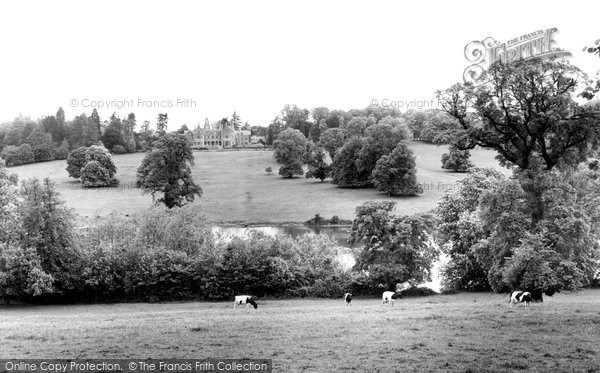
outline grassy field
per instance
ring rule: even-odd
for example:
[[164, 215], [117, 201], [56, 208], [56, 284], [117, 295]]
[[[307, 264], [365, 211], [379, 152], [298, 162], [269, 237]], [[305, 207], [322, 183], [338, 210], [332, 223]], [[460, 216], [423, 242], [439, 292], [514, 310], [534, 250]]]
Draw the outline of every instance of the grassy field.
[[318, 372], [465, 371], [549, 371], [599, 372], [600, 365], [600, 290], [585, 290], [574, 294], [558, 294], [528, 308], [518, 305], [511, 309], [507, 304], [507, 296], [484, 293], [467, 293], [398, 300], [394, 308], [381, 306], [379, 299], [355, 299], [351, 307], [344, 306], [342, 300], [260, 300], [258, 310], [233, 310], [231, 302], [211, 303], [128, 304], [24, 307], [1, 306], [0, 358], [236, 358], [273, 359], [274, 372]]
[[[214, 222], [256, 223], [263, 222], [274, 223], [307, 221], [317, 213], [326, 218], [336, 215], [344, 219], [353, 219], [355, 207], [369, 200], [386, 200], [391, 198], [373, 189], [341, 189], [328, 182], [323, 183], [302, 177], [286, 179], [277, 176], [278, 166], [272, 156], [272, 152], [262, 151], [195, 152], [194, 180], [203, 188], [203, 196], [194, 203], [207, 213]], [[81, 215], [90, 217], [106, 215], [113, 211], [126, 214], [148, 207], [152, 204], [151, 195], [141, 195], [140, 190], [135, 188], [135, 174], [144, 154], [114, 155], [121, 186], [117, 188], [82, 189], [77, 181], [69, 177], [65, 169], [67, 161], [56, 161], [19, 166], [9, 169], [23, 178], [34, 177], [49, 177], [56, 182], [66, 203]], [[446, 188], [456, 188], [456, 183], [464, 174], [448, 172], [440, 168], [440, 158], [447, 148], [416, 142], [410, 145], [417, 157], [418, 181], [424, 185], [424, 194], [416, 197], [402, 198], [392, 198], [399, 203], [395, 212], [399, 214], [409, 214], [433, 208]], [[497, 167], [493, 151], [477, 150], [473, 152], [473, 161], [479, 167]], [[274, 173], [268, 176], [264, 169], [269, 166], [273, 167]]]

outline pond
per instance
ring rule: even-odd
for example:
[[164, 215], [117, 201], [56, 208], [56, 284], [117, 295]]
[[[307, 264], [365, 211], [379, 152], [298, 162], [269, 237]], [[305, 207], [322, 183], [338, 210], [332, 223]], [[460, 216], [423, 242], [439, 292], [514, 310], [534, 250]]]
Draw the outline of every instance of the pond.
[[[263, 226], [241, 227], [214, 227], [212, 232], [223, 238], [235, 236], [244, 236], [253, 230], [261, 232], [271, 236], [282, 234], [288, 235], [294, 238], [307, 234], [323, 234], [328, 236], [334, 240], [340, 248], [349, 248], [348, 239], [350, 235], [351, 226], [322, 226], [318, 227], [314, 226], [294, 225], [282, 225], [280, 226]], [[337, 258], [344, 268], [349, 269], [356, 263], [354, 256], [347, 250], [340, 250]]]
[[340, 247], [349, 247], [348, 240], [351, 228], [350, 226], [316, 226], [294, 225], [281, 225], [279, 226], [263, 226], [241, 227], [215, 227], [214, 232], [219, 233], [225, 236], [243, 236], [251, 230], [259, 231], [268, 235], [273, 236], [281, 234], [290, 235], [293, 239], [308, 233], [320, 234], [324, 234], [331, 237]]
[[[214, 227], [213, 232], [223, 237], [242, 236], [246, 235], [249, 231], [254, 230], [273, 236], [280, 234], [287, 234], [294, 238], [308, 233], [323, 234], [330, 236], [336, 242], [339, 247], [347, 248], [351, 246], [347, 243], [350, 235], [351, 226], [319, 226], [321, 227], [298, 225], [287, 225], [273, 226], [231, 227]], [[421, 284], [439, 292], [441, 287], [441, 281], [440, 270], [442, 265], [449, 260], [446, 256], [442, 255], [439, 260], [434, 263], [432, 270], [432, 282]], [[346, 250], [342, 250], [338, 256], [338, 259], [346, 269], [350, 269], [356, 262], [354, 256]]]

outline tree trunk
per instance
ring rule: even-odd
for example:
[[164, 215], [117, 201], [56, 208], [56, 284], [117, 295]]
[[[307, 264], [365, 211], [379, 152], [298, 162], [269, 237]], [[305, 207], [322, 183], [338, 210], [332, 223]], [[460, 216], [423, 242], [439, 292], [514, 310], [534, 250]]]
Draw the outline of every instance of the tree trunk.
[[540, 221], [544, 219], [544, 208], [543, 197], [544, 193], [543, 176], [543, 171], [537, 171], [527, 170], [522, 172], [518, 175], [521, 185], [525, 193], [531, 212], [532, 224], [532, 228], [536, 227]]

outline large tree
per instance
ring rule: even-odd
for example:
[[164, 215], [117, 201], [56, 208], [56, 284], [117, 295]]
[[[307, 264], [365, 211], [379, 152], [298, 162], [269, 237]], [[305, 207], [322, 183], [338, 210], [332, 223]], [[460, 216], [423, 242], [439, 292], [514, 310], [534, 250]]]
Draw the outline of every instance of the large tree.
[[309, 113], [310, 115], [309, 109], [299, 108], [295, 105], [285, 105], [284, 109], [282, 110], [281, 115], [283, 121], [288, 129], [290, 128], [299, 130], [305, 137], [308, 137], [311, 125], [309, 121]]
[[[600, 113], [597, 106], [591, 105], [580, 106], [573, 97], [584, 74], [576, 67], [558, 59], [535, 59], [507, 64], [495, 63], [482, 77], [484, 83], [478, 86], [458, 84], [438, 93], [439, 101], [443, 109], [458, 121], [459, 126], [447, 130], [444, 134], [452, 137], [454, 145], [463, 150], [468, 150], [478, 146], [495, 150], [501, 164], [514, 169], [512, 178], [496, 185], [493, 190], [484, 192], [479, 199], [478, 214], [484, 237], [472, 247], [480, 266], [488, 272], [488, 280], [493, 290], [500, 291], [518, 287], [550, 295], [557, 291], [576, 288], [585, 283], [584, 274], [597, 266], [596, 229], [585, 228], [595, 226], [595, 220], [586, 209], [589, 201], [573, 199], [572, 195], [580, 196], [579, 189], [572, 185], [571, 174], [574, 168], [598, 148]], [[599, 194], [595, 187], [582, 193], [596, 199]]]
[[32, 179], [22, 182], [20, 193], [22, 201], [17, 212], [19, 221], [20, 231], [19, 246], [23, 248], [34, 248], [39, 257], [42, 269], [54, 278], [54, 285], [58, 291], [68, 291], [73, 289], [74, 285], [73, 277], [76, 275], [77, 253], [73, 247], [74, 231], [74, 225], [73, 216], [69, 208], [65, 206], [54, 184], [47, 178], [42, 181]]
[[319, 140], [319, 145], [323, 148], [328, 152], [331, 159], [335, 158], [337, 150], [341, 148], [346, 142], [350, 137], [347, 131], [343, 129], [339, 128], [331, 128], [321, 132]]
[[[194, 200], [195, 196], [201, 197], [202, 189], [193, 181], [191, 169], [194, 159], [192, 150], [186, 136], [178, 134], [165, 134], [156, 141], [152, 150], [147, 153], [137, 171], [137, 186], [147, 193], [151, 193], [156, 204], [164, 203], [168, 208], [179, 207]], [[161, 193], [162, 197], [156, 199], [156, 193]]]
[[354, 268], [366, 271], [372, 276], [379, 274], [386, 283], [382, 284], [384, 288], [393, 289], [397, 283], [408, 281], [419, 283], [429, 280], [433, 263], [440, 253], [431, 240], [435, 220], [432, 216], [425, 214], [420, 214], [409, 216], [399, 216], [392, 214], [396, 202], [388, 201], [376, 202], [370, 201], [356, 208], [356, 217], [353, 221], [349, 243], [363, 245]]
[[324, 149], [320, 147], [314, 147], [311, 151], [308, 158], [308, 163], [309, 169], [306, 174], [306, 178], [313, 178], [320, 179], [322, 183], [326, 178], [330, 176], [331, 172], [331, 167], [326, 161], [327, 155]]
[[384, 155], [377, 161], [376, 166], [372, 173], [372, 178], [375, 186], [379, 190], [385, 192], [390, 196], [394, 195], [409, 196], [419, 194], [423, 192], [423, 187], [417, 183], [416, 174], [416, 162], [415, 157], [405, 141], [401, 141], [389, 155]]
[[274, 152], [274, 156], [277, 162], [283, 164], [288, 164], [297, 161], [301, 161], [304, 155], [308, 141], [307, 139], [299, 130], [289, 128], [279, 133], [274, 143], [275, 150]]
[[553, 59], [546, 60], [535, 59], [507, 64], [495, 63], [481, 77], [486, 83], [475, 87], [469, 84], [458, 84], [438, 93], [438, 99], [443, 109], [458, 121], [461, 127], [451, 130], [457, 147], [465, 151], [477, 146], [495, 150], [501, 164], [510, 167], [515, 166], [523, 179], [522, 184], [531, 202], [531, 212], [534, 224], [543, 218], [541, 206], [543, 192], [532, 181], [538, 171], [551, 171], [557, 165], [573, 165], [585, 159], [593, 148], [597, 148], [600, 128], [597, 124], [600, 116], [597, 110], [579, 105], [573, 98], [579, 82], [584, 78], [580, 69], [564, 61]]

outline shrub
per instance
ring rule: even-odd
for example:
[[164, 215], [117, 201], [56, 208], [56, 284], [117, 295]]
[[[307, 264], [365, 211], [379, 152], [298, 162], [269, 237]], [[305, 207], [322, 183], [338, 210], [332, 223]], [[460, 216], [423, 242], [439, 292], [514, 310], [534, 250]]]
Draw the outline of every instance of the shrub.
[[41, 260], [39, 256], [34, 248], [24, 248], [4, 244], [0, 244], [0, 298], [9, 299], [17, 299], [21, 300], [53, 292], [53, 277], [47, 273], [42, 269]]
[[91, 146], [85, 150], [85, 164], [80, 173], [83, 187], [93, 187], [114, 186], [118, 185], [118, 181], [115, 177], [116, 173], [116, 167], [113, 162], [111, 154], [104, 147], [98, 146]]
[[86, 163], [84, 167], [81, 170], [80, 176], [82, 183], [83, 187], [89, 188], [98, 187], [110, 186], [114, 186], [118, 185], [118, 180], [113, 177], [110, 173], [100, 162], [96, 161], [91, 161]]
[[401, 294], [404, 296], [429, 296], [437, 294], [435, 291], [427, 287], [423, 286], [418, 286], [416, 287], [411, 287], [407, 289], [402, 291]]
[[67, 167], [66, 169], [71, 177], [78, 179], [80, 175], [81, 170], [85, 164], [85, 153], [87, 149], [86, 147], [79, 147], [79, 148], [72, 150], [69, 154], [67, 158]]
[[299, 161], [296, 161], [286, 164], [279, 169], [279, 175], [280, 175], [287, 178], [291, 178], [296, 175], [303, 175], [304, 173], [301, 163]]
[[115, 145], [114, 147], [113, 145], [112, 152], [114, 154], [126, 154], [127, 152], [127, 150], [121, 145]]

